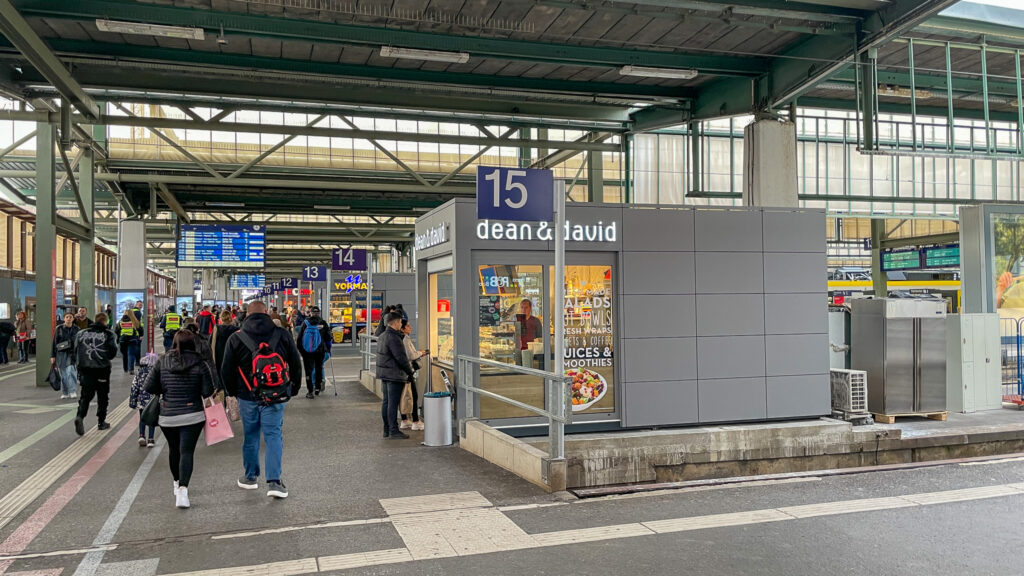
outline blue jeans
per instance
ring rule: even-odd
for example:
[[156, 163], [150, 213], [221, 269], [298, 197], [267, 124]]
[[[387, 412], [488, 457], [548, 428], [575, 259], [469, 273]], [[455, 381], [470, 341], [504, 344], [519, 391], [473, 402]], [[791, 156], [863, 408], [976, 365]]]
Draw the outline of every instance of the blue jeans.
[[153, 440], [155, 432], [155, 427], [148, 426], [142, 421], [142, 417], [143, 409], [140, 409], [139, 436], [142, 437], [146, 436], [147, 429], [148, 427], [148, 439]]
[[238, 399], [244, 434], [243, 447], [243, 464], [246, 478], [259, 478], [260, 474], [259, 457], [261, 432], [266, 445], [265, 456], [265, 477], [268, 482], [281, 480], [282, 466], [283, 438], [282, 429], [285, 403], [262, 406], [256, 402]]
[[139, 359], [140, 341], [133, 341], [127, 340], [121, 344], [123, 367], [124, 372], [128, 372], [135, 369]]
[[71, 363], [60, 370], [62, 387], [62, 394], [68, 395], [77, 394], [78, 388], [78, 375], [76, 367]]

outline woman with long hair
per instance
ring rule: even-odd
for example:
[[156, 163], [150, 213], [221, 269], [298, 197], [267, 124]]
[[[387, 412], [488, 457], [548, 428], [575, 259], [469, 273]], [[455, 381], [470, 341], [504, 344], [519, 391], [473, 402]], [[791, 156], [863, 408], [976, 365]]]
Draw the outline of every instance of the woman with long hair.
[[19, 359], [18, 363], [25, 363], [29, 362], [31, 339], [32, 324], [28, 318], [27, 313], [23, 310], [17, 312], [15, 324], [16, 332], [16, 340], [18, 347]]
[[64, 322], [55, 329], [51, 354], [51, 362], [55, 367], [60, 375], [61, 383], [61, 399], [77, 399], [78, 383], [78, 377], [76, 368], [74, 364], [74, 344], [79, 328], [74, 322], [76, 317], [71, 312], [64, 314]]
[[223, 360], [227, 340], [230, 335], [239, 330], [239, 328], [232, 320], [233, 316], [230, 310], [225, 309], [220, 316], [220, 321], [214, 330], [213, 340], [215, 367], [217, 368], [218, 373]]
[[190, 508], [188, 489], [193, 471], [195, 449], [205, 422], [203, 399], [213, 395], [215, 384], [212, 368], [196, 350], [194, 333], [189, 330], [181, 330], [175, 335], [171, 350], [159, 360], [152, 370], [145, 388], [148, 393], [161, 395], [159, 423], [169, 447], [169, 464], [174, 482], [175, 501], [178, 508]]

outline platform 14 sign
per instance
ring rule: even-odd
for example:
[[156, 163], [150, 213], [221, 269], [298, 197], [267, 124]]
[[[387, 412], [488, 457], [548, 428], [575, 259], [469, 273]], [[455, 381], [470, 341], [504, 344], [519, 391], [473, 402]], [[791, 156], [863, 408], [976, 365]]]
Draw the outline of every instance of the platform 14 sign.
[[343, 271], [363, 271], [367, 270], [367, 251], [363, 249], [339, 248], [333, 252], [332, 270]]
[[477, 171], [477, 218], [482, 219], [549, 222], [553, 220], [553, 174], [552, 170], [503, 168], [493, 167], [479, 167]]

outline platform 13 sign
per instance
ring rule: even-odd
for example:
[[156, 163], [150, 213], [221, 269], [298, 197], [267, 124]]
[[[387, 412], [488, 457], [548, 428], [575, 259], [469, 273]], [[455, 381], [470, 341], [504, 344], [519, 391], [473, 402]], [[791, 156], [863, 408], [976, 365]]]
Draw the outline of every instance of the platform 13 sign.
[[308, 282], [319, 282], [327, 280], [327, 270], [325, 266], [308, 266], [303, 268], [303, 273], [302, 280]]
[[477, 171], [477, 219], [507, 220], [541, 222], [550, 222], [553, 218], [553, 174], [552, 170], [503, 168], [493, 167], [479, 167]]

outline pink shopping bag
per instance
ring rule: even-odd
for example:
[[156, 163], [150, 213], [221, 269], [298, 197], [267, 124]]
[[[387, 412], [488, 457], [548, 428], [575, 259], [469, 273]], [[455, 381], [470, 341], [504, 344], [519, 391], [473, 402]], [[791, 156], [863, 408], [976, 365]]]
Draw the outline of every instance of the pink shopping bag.
[[204, 399], [204, 410], [206, 418], [204, 426], [204, 434], [207, 447], [235, 437], [232, 430], [223, 404], [214, 402], [209, 398]]

